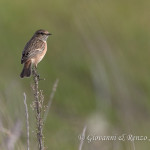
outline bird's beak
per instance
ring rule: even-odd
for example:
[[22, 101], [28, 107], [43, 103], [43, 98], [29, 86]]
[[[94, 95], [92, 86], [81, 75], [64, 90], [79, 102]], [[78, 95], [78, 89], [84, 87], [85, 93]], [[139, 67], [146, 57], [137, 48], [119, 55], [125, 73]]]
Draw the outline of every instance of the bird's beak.
[[46, 35], [50, 35], [49, 36], [53, 34], [49, 33]]

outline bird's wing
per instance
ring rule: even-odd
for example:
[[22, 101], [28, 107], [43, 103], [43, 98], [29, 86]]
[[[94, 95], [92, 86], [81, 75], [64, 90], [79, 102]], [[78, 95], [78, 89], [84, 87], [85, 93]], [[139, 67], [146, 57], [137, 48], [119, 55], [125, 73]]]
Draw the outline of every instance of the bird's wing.
[[22, 64], [26, 62], [26, 61], [34, 57], [38, 54], [42, 52], [45, 48], [45, 43], [42, 41], [38, 39], [34, 39], [36, 38], [32, 39], [26, 44], [26, 45], [22, 53], [21, 65]]

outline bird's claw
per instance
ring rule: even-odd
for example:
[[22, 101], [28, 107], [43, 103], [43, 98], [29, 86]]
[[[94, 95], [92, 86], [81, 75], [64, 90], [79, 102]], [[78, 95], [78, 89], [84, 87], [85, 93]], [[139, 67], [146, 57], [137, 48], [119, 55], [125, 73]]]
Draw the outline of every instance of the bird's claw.
[[45, 80], [45, 78], [40, 78], [40, 75], [38, 73], [37, 76], [38, 81], [43, 80]]

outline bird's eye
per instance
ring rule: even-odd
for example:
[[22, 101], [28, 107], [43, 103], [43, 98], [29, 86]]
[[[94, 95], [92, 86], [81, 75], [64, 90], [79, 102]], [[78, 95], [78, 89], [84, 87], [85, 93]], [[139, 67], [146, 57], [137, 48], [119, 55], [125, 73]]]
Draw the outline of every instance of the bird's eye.
[[44, 33], [43, 32], [39, 33], [43, 35]]

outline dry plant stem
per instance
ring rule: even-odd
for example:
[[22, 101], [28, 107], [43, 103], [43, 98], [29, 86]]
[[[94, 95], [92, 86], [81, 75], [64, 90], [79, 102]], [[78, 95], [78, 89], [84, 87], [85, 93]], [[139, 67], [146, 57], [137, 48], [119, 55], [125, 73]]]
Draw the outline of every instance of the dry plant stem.
[[42, 128], [43, 124], [41, 116], [40, 100], [39, 97], [39, 91], [38, 87], [39, 77], [37, 73], [35, 66], [32, 70], [32, 72], [34, 83], [34, 89], [35, 105], [36, 118], [37, 128], [37, 132], [36, 130], [37, 134], [38, 146], [39, 150], [43, 150], [44, 148], [43, 139]]
[[134, 140], [130, 142], [132, 142], [133, 150], [135, 150], [135, 145], [134, 141]]
[[28, 107], [26, 101], [26, 94], [24, 92], [24, 103], [25, 107], [26, 121], [27, 135], [27, 150], [30, 150], [29, 145], [29, 118]]
[[56, 80], [53, 86], [52, 91], [50, 95], [50, 96], [49, 100], [48, 105], [45, 111], [43, 120], [44, 124], [47, 118], [48, 114], [48, 113], [50, 109], [53, 99], [55, 93], [58, 85], [59, 79], [56, 79]]
[[84, 126], [81, 137], [80, 141], [79, 150], [82, 150], [83, 144], [85, 139], [85, 135], [87, 127], [85, 126]]

